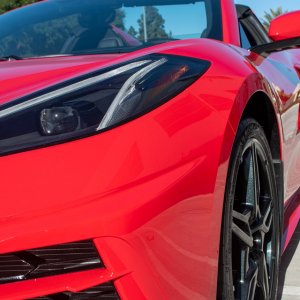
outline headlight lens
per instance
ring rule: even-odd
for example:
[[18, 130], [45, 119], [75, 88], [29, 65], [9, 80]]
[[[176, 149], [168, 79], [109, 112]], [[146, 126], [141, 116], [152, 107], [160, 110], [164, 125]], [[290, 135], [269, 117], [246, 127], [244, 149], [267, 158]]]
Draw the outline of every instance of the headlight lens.
[[164, 103], [185, 89], [199, 78], [209, 67], [210, 63], [206, 61], [183, 57], [167, 55], [150, 55], [132, 61], [83, 76], [34, 94], [0, 106], [0, 155], [11, 153], [22, 150], [60, 143], [98, 133], [116, 126], [146, 113]]

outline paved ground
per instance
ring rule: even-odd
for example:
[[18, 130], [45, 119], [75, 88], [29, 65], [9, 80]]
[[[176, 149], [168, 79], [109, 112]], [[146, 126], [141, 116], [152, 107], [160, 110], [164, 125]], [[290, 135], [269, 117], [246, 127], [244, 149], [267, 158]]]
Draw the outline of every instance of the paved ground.
[[289, 246], [283, 256], [281, 266], [279, 284], [279, 295], [278, 300], [300, 300], [300, 224], [299, 224], [294, 234], [291, 242]]

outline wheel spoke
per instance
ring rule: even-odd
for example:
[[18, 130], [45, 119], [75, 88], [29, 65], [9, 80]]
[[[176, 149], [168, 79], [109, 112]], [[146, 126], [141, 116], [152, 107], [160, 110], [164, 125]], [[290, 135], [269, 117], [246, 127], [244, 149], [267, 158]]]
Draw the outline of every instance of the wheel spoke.
[[246, 155], [245, 162], [245, 167], [244, 165], [245, 170], [245, 174], [247, 182], [246, 197], [246, 204], [252, 211], [252, 219], [260, 218], [260, 210], [259, 206], [260, 192], [260, 182], [259, 169], [257, 157], [257, 151], [256, 147], [255, 142], [253, 142], [247, 156]]
[[240, 213], [234, 210], [233, 209], [233, 213], [232, 230], [233, 232], [239, 239], [241, 241], [248, 247], [253, 247], [253, 239], [250, 228], [249, 224], [249, 220], [251, 215], [251, 211], [248, 211], [243, 214]]
[[240, 282], [245, 282], [247, 280], [247, 276], [249, 269], [249, 256], [250, 248], [248, 247], [243, 247], [241, 251], [241, 260], [240, 277]]
[[234, 209], [232, 215], [234, 220], [235, 219], [242, 222], [247, 225], [249, 225], [249, 221], [251, 216], [251, 211], [248, 210], [243, 213], [240, 213], [235, 210]]
[[248, 234], [235, 224], [233, 222], [232, 227], [233, 232], [246, 246], [250, 247], [253, 247], [253, 237]]
[[264, 213], [259, 220], [257, 224], [252, 230], [252, 234], [255, 234], [256, 232], [261, 231], [264, 233], [268, 233], [270, 229], [272, 223], [273, 213], [273, 208], [272, 201], [269, 201], [269, 202], [266, 209]]
[[261, 296], [263, 300], [264, 299], [268, 300], [269, 298], [269, 276], [268, 269], [266, 261], [265, 255], [262, 251], [259, 255], [258, 269], [258, 273], [257, 282], [259, 288], [261, 292]]
[[236, 288], [237, 289], [236, 291], [237, 299], [253, 300], [255, 295], [258, 273], [258, 268], [257, 264], [254, 260], [250, 259], [249, 262], [249, 267], [246, 275], [244, 280], [242, 279], [241, 279]]
[[253, 171], [254, 177], [253, 181], [254, 185], [254, 213], [256, 218], [258, 217], [259, 219], [260, 215], [259, 201], [260, 197], [260, 182], [259, 169], [257, 157], [257, 152], [256, 145], [257, 144], [253, 143], [251, 149], [252, 157]]

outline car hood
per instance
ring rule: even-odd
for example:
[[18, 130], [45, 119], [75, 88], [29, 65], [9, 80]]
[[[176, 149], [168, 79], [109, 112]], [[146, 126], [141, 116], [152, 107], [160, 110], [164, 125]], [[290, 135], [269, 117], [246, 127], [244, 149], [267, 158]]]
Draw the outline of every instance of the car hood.
[[66, 80], [112, 64], [122, 56], [127, 56], [123, 54], [111, 54], [109, 55], [97, 55], [75, 56], [68, 56], [28, 59], [13, 61], [0, 62], [0, 105], [47, 87]]
[[[202, 56], [206, 57], [210, 49], [221, 42], [204, 39], [193, 39], [189, 40], [184, 40], [165, 43], [137, 50], [129, 53], [115, 54], [104, 54], [77, 56], [63, 56], [35, 58], [11, 61], [0, 61], [0, 106], [6, 103], [48, 87], [78, 76], [116, 64], [125, 62], [135, 58], [154, 53], [163, 53], [180, 55], [196, 57]], [[197, 51], [189, 51], [197, 45], [201, 47], [201, 54]]]
[[199, 55], [199, 53], [189, 53], [191, 48], [196, 45], [203, 46], [203, 54], [206, 54], [207, 45], [214, 44], [217, 42], [204, 39], [192, 39], [190, 40], [175, 41], [152, 46], [134, 51], [129, 53], [113, 54], [104, 54], [77, 56], [59, 56], [53, 57], [33, 58], [21, 60], [9, 61], [0, 61], [0, 106], [8, 102], [27, 95], [72, 78], [78, 76], [116, 64], [125, 62], [138, 57], [154, 53], [172, 53], [175, 51], [176, 55], [185, 55], [194, 57], [195, 54]]

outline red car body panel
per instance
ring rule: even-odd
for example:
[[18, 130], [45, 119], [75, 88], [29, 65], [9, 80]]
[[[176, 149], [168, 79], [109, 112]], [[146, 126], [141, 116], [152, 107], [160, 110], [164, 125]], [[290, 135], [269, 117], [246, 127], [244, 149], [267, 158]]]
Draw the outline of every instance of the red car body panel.
[[[95, 136], [53, 146], [0, 157], [1, 182], [0, 239], [0, 254], [93, 238], [106, 268], [0, 285], [0, 299], [24, 299], [66, 290], [77, 291], [113, 279], [121, 299], [215, 299], [217, 280], [220, 233], [225, 185], [230, 155], [237, 130], [244, 110], [250, 98], [257, 92], [268, 96], [274, 108], [278, 124], [282, 159], [284, 164], [285, 200], [286, 211], [285, 222], [285, 249], [298, 222], [300, 214], [298, 192], [300, 177], [300, 141], [298, 123], [299, 113], [299, 78], [296, 67], [300, 65], [300, 50], [292, 50], [273, 54], [267, 59], [240, 48], [236, 15], [232, 1], [222, 0], [225, 43], [206, 39], [188, 40], [168, 43], [137, 51], [131, 54], [44, 58], [0, 63], [0, 102], [4, 103], [66, 79], [150, 53], [172, 54], [204, 59], [212, 62], [210, 69], [193, 85], [170, 101], [147, 114], [121, 126]], [[292, 79], [284, 73], [278, 72], [278, 65], [275, 61], [293, 70]], [[291, 202], [294, 209], [287, 209]], [[293, 79], [298, 76], [298, 85]]]
[[232, 2], [232, 0], [222, 0], [221, 3], [222, 11], [222, 15], [223, 37], [223, 41], [226, 43], [232, 44], [233, 45], [240, 46], [240, 35], [237, 20], [237, 13], [235, 7]]
[[8, 64], [2, 63], [0, 70], [1, 85], [0, 89], [1, 95], [0, 104], [3, 104], [18, 97], [35, 92], [41, 89], [66, 80], [66, 78], [71, 78], [90, 71], [96, 69], [109, 65], [109, 61], [114, 61], [119, 55], [105, 55], [97, 56], [93, 55], [84, 57], [80, 56], [66, 56], [41, 59], [39, 58], [20, 61], [12, 61]]
[[[298, 24], [299, 14], [300, 13], [296, 11], [294, 12], [290, 12], [283, 15], [277, 17], [275, 23], [273, 22], [270, 27], [269, 32], [269, 36], [275, 41], [292, 38], [298, 35], [299, 33], [299, 29], [295, 27], [291, 26], [291, 24]], [[282, 35], [282, 28], [288, 29], [289, 30]]]

